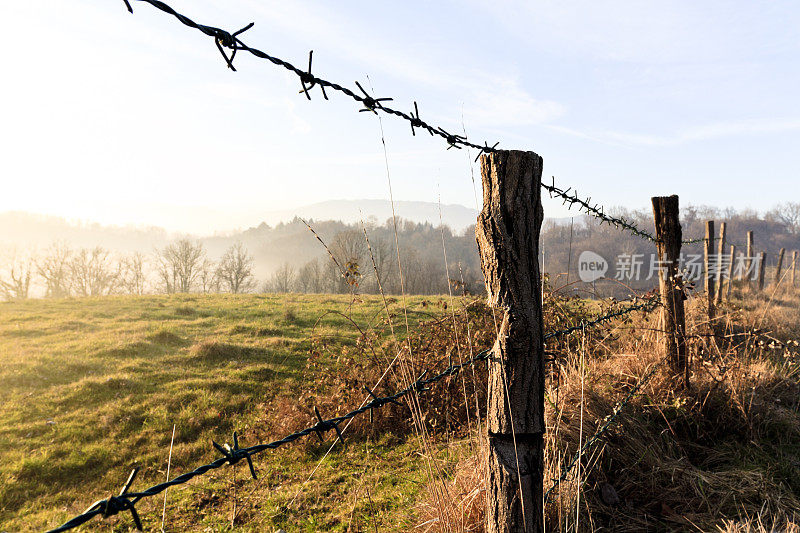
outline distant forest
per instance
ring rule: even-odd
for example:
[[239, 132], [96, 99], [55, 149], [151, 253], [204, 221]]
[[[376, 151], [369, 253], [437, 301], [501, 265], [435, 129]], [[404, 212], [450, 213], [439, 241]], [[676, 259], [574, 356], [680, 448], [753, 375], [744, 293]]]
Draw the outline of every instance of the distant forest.
[[[197, 239], [185, 236], [170, 237], [164, 230], [121, 229], [98, 226], [76, 226], [49, 220], [46, 235], [53, 239], [45, 246], [31, 236], [31, 244], [9, 238], [10, 232], [0, 230], [0, 237], [5, 241], [0, 259], [0, 294], [4, 299], [188, 292], [244, 292], [377, 293], [381, 287], [385, 293], [445, 294], [450, 290], [480, 294], [484, 290], [473, 225], [460, 232], [452, 232], [449, 227], [399, 220], [396, 229], [391, 219], [379, 224], [373, 217], [363, 225], [331, 221], [309, 221], [313, 234], [300, 218], [273, 226], [263, 224], [235, 234]], [[541, 263], [551, 285], [579, 293], [590, 290], [603, 296], [624, 294], [627, 286], [637, 290], [648, 290], [656, 285], [655, 279], [601, 280], [589, 286], [578, 281], [578, 256], [587, 249], [603, 256], [614, 267], [615, 258], [637, 254], [649, 258], [656, 250], [652, 243], [581, 214], [571, 220], [545, 221], [541, 235]], [[755, 233], [755, 252], [767, 251], [768, 265], [774, 265], [779, 248], [787, 249], [786, 269], [793, 250], [800, 250], [800, 203], [784, 203], [765, 213], [683, 205], [681, 211], [684, 240], [703, 237], [705, 220], [727, 223], [726, 254], [731, 243], [743, 254], [747, 230]], [[648, 232], [654, 231], [650, 212], [613, 209], [614, 216], [622, 216]], [[686, 254], [702, 254], [702, 243], [683, 246]], [[20, 217], [13, 219], [22, 233], [25, 222]], [[39, 218], [29, 222], [43, 224]]]

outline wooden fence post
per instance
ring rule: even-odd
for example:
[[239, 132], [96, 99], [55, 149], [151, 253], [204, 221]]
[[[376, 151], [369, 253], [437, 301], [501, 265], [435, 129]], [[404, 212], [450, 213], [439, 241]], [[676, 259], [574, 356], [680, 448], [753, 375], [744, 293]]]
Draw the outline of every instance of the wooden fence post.
[[724, 289], [724, 273], [722, 269], [722, 258], [724, 254], [724, 249], [726, 241], [726, 222], [721, 222], [720, 227], [719, 240], [717, 249], [716, 266], [717, 267], [715, 303], [721, 303]]
[[732, 291], [735, 256], [736, 249], [735, 245], [730, 245], [730, 260], [728, 266], [726, 301], [730, 301]]
[[659, 263], [659, 284], [662, 307], [662, 323], [664, 327], [664, 349], [669, 356], [673, 372], [677, 375], [682, 375], [687, 389], [689, 385], [689, 372], [685, 339], [685, 326], [684, 295], [678, 273], [682, 236], [682, 230], [679, 220], [679, 196], [674, 195], [666, 197], [653, 197], [652, 201]]
[[[752, 276], [751, 272], [754, 255], [754, 238], [753, 231], [747, 231], [746, 258], [745, 257], [746, 264], [746, 269], [740, 273], [740, 276], [745, 276], [749, 275]], [[749, 285], [752, 281], [752, 277], [748, 279], [745, 278]]]
[[764, 290], [765, 282], [766, 256], [766, 252], [761, 252], [759, 256], [759, 266], [757, 286], [760, 291]]
[[785, 253], [785, 248], [781, 248], [779, 252], [776, 270], [775, 275], [775, 284], [776, 286], [780, 283], [783, 261]]
[[488, 442], [487, 533], [541, 532], [543, 501], [544, 369], [543, 325], [538, 257], [540, 231], [543, 218], [541, 191], [542, 158], [533, 152], [513, 151], [499, 151], [481, 155], [481, 173], [483, 189], [483, 208], [477, 220], [476, 234], [489, 305], [504, 310], [501, 328], [490, 361], [487, 418]]
[[796, 250], [792, 252], [792, 272], [791, 281], [793, 288], [796, 284], [796, 275], [797, 265], [798, 251]]
[[705, 285], [707, 301], [707, 308], [709, 323], [713, 322], [714, 317], [715, 287], [715, 275], [714, 271], [715, 267], [714, 254], [714, 221], [706, 221], [705, 229], [704, 252], [705, 276]]

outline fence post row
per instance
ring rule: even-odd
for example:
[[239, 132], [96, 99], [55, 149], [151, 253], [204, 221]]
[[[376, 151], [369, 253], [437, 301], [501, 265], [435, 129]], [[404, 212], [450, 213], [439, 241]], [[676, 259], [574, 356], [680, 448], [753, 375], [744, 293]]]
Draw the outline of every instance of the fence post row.
[[499, 151], [481, 156], [481, 173], [483, 189], [483, 207], [477, 221], [476, 236], [488, 297], [488, 305], [504, 310], [501, 328], [490, 360], [487, 417], [488, 443], [488, 466], [487, 533], [542, 532], [544, 401], [544, 355], [542, 305], [540, 298], [541, 283], [538, 260], [540, 231], [543, 218], [541, 191], [542, 158], [533, 152], [517, 151]]
[[726, 236], [727, 222], [721, 222], [720, 227], [719, 240], [717, 250], [717, 255], [714, 261], [716, 269], [716, 284], [715, 303], [719, 305], [722, 301], [724, 286], [724, 274], [722, 268], [722, 258], [724, 253], [724, 249], [726, 241]]
[[678, 270], [681, 250], [682, 230], [679, 220], [679, 196], [674, 195], [665, 197], [653, 197], [652, 201], [659, 266], [659, 286], [662, 305], [662, 316], [664, 349], [669, 358], [673, 372], [677, 375], [683, 375], [685, 385], [689, 387], [689, 381], [685, 335], [684, 291]]
[[709, 321], [713, 328], [713, 323], [715, 312], [715, 278], [713, 270], [714, 238], [714, 221], [710, 220], [706, 222], [705, 228], [704, 251], [705, 281], [705, 285], [707, 301], [707, 309]]

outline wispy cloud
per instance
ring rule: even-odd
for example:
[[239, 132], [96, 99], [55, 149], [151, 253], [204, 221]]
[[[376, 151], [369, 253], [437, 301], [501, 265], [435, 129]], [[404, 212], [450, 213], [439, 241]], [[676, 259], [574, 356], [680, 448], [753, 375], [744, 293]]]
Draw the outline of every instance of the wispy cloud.
[[[463, 103], [465, 117], [472, 127], [496, 127], [529, 125], [552, 121], [565, 113], [565, 106], [559, 102], [537, 98], [524, 87], [513, 69], [495, 65], [490, 75], [485, 70], [463, 66], [449, 56], [447, 50], [428, 47], [424, 50], [399, 49], [379, 33], [321, 4], [313, 7], [283, 2], [273, 5], [251, 2], [250, 6], [261, 16], [295, 36], [313, 42], [324, 42], [327, 56], [335, 54], [359, 65], [371, 73], [379, 72], [428, 92], [450, 97], [452, 109], [439, 110], [438, 115], [457, 116]], [[355, 33], [363, 35], [369, 33], [368, 46], [354, 40], [351, 36]]]
[[800, 119], [783, 119], [747, 120], [723, 122], [697, 126], [666, 135], [641, 134], [637, 133], [613, 131], [586, 132], [568, 128], [556, 128], [561, 132], [576, 136], [616, 145], [639, 146], [671, 146], [694, 142], [699, 142], [728, 137], [762, 135], [796, 131], [800, 131]]

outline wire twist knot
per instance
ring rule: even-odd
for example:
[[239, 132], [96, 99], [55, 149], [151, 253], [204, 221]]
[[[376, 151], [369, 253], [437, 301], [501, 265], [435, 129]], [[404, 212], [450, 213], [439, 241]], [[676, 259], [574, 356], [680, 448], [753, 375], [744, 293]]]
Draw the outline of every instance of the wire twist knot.
[[238, 435], [234, 430], [233, 437], [234, 444], [232, 447], [227, 443], [223, 446], [212, 440], [213, 446], [226, 458], [229, 465], [234, 465], [243, 459], [247, 461], [252, 478], [257, 479], [256, 473], [251, 458], [251, 453], [246, 449], [239, 448]]

